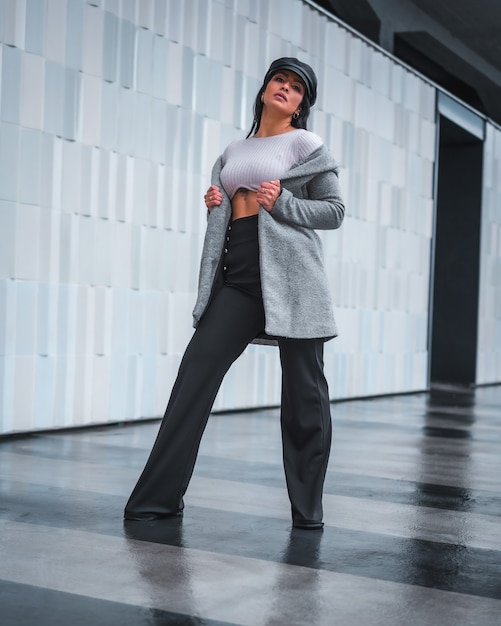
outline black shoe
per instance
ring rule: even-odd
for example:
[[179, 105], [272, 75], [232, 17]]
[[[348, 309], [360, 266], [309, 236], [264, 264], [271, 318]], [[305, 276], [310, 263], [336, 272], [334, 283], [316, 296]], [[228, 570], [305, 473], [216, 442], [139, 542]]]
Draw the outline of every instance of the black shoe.
[[166, 519], [183, 516], [183, 510], [179, 510], [172, 513], [161, 514], [153, 513], [142, 513], [136, 514], [125, 512], [124, 515], [124, 520], [131, 521], [152, 521]]
[[298, 529], [313, 530], [322, 530], [324, 525], [323, 522], [305, 521], [293, 521], [293, 527]]

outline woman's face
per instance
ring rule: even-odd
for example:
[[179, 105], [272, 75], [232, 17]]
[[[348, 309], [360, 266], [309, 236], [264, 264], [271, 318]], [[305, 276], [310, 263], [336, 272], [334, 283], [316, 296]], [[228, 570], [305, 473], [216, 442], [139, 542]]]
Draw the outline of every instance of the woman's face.
[[288, 70], [282, 70], [273, 75], [268, 83], [263, 94], [263, 104], [276, 109], [281, 110], [286, 114], [292, 116], [292, 114], [299, 110], [302, 101], [305, 94], [305, 86], [301, 78], [293, 72]]

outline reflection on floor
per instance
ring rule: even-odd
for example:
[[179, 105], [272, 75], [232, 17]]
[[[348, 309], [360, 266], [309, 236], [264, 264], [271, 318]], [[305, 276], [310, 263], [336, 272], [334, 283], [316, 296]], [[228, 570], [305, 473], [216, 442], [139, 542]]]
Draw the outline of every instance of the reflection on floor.
[[211, 416], [188, 493], [184, 518], [155, 522], [122, 522], [123, 505], [143, 465], [158, 428], [158, 422], [74, 432], [44, 434], [0, 441], [0, 621], [3, 626], [46, 625], [189, 625], [410, 626], [447, 624], [480, 626], [501, 624], [501, 385], [474, 390], [441, 389], [425, 394], [333, 403], [334, 440], [324, 497], [325, 527], [323, 531], [291, 530], [282, 466], [278, 410]]

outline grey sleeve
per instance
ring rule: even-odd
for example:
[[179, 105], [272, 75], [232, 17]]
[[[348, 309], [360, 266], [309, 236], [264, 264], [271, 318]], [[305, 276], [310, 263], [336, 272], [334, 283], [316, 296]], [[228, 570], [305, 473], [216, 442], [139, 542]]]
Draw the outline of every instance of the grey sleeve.
[[298, 198], [290, 191], [284, 187], [271, 212], [271, 216], [280, 221], [303, 227], [322, 230], [340, 228], [344, 217], [345, 207], [341, 194], [338, 176], [334, 170], [330, 170], [321, 173], [314, 177], [306, 186], [307, 198]]

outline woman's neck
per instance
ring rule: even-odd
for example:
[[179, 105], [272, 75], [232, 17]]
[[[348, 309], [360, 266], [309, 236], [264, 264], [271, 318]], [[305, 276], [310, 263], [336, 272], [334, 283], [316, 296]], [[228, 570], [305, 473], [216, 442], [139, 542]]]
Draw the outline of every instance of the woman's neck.
[[254, 136], [259, 137], [266, 137], [286, 133], [296, 129], [291, 125], [291, 120], [289, 117], [285, 118], [277, 118], [273, 116], [267, 115], [264, 109], [260, 121], [259, 129]]

